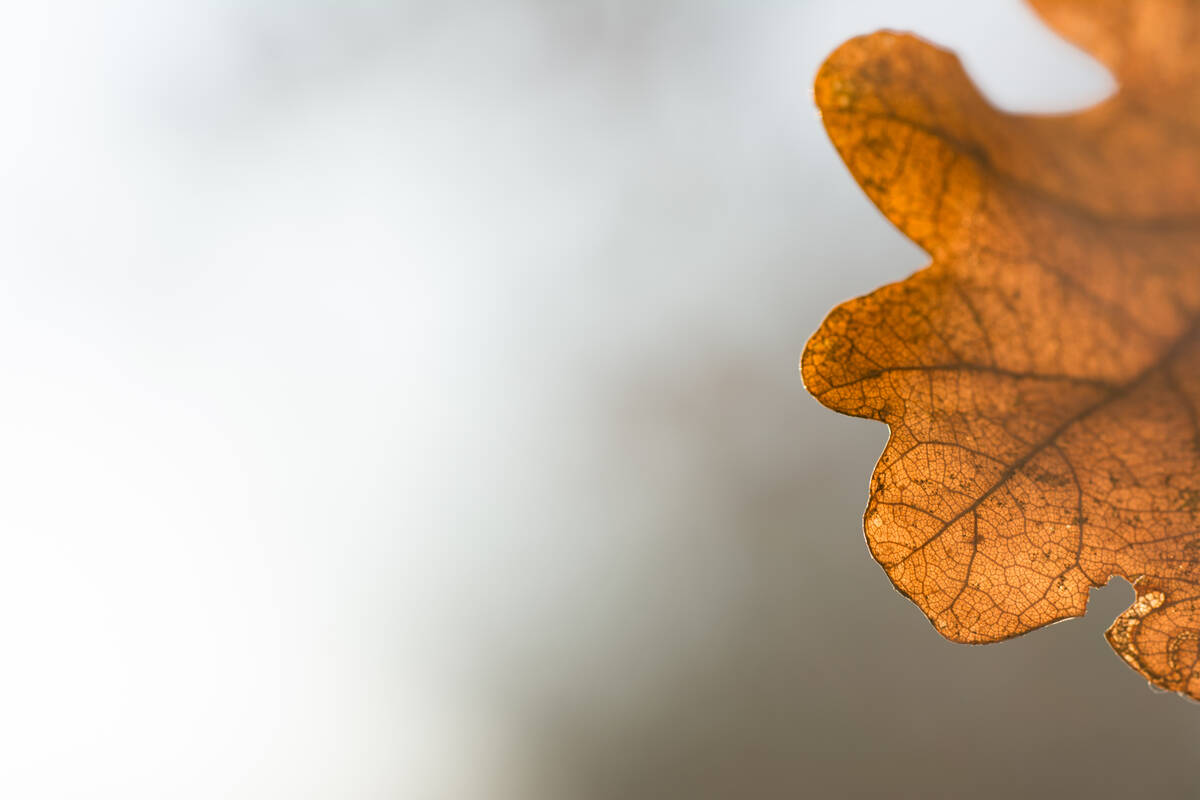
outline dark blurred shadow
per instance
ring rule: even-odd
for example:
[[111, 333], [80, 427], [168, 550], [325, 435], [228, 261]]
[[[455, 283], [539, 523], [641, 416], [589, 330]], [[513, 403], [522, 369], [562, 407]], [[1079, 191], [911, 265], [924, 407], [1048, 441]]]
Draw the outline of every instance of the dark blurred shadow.
[[[797, 375], [750, 353], [683, 371], [656, 372], [631, 382], [617, 407], [614, 433], [633, 448], [650, 438], [667, 436], [689, 466], [686, 492], [698, 501], [675, 506], [662, 535], [721, 549], [737, 564], [731, 614], [715, 620], [706, 651], [672, 659], [675, 631], [665, 626], [648, 639], [666, 669], [645, 679], [652, 687], [617, 712], [588, 703], [589, 686], [529, 712], [564, 797], [621, 800], [636, 798], [956, 797], [1171, 796], [1200, 787], [1195, 768], [1197, 707], [1174, 696], [1156, 695], [1109, 650], [1101, 632], [1132, 598], [1123, 580], [1094, 593], [1089, 615], [1001, 644], [973, 647], [943, 641], [915, 607], [893, 590], [866, 550], [860, 527], [868, 474], [882, 443], [882, 426], [834, 417], [804, 395]], [[664, 593], [702, 596], [713, 587], [688, 580], [686, 550], [643, 586], [649, 603]]]

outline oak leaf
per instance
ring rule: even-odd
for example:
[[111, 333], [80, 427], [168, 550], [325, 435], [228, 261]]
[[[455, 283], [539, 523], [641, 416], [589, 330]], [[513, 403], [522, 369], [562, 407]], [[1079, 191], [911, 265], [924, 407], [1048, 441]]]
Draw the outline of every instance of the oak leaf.
[[987, 104], [953, 55], [912, 36], [883, 32], [849, 41], [830, 56], [815, 79], [815, 96], [829, 135], [854, 177], [883, 213], [932, 257], [932, 264], [907, 279], [836, 307], [809, 342], [801, 360], [806, 387], [828, 408], [888, 423], [891, 435], [873, 476], [864, 525], [870, 549], [896, 586], [951, 640], [978, 643], [1001, 640], [1084, 612], [1090, 590], [1118, 574], [1133, 582], [1137, 601], [1110, 626], [1106, 638], [1119, 655], [1154, 684], [1200, 698], [1200, 3], [1181, 0], [1031, 0], [1046, 22], [1111, 67], [1121, 87], [1113, 97], [1082, 113], [1036, 116], [1006, 114]]

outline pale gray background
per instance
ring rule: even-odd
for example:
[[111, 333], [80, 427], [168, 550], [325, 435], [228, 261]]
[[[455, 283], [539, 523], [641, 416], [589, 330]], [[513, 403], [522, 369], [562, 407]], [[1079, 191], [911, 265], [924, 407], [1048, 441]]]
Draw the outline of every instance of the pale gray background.
[[827, 413], [805, 394], [795, 367], [804, 342], [833, 304], [922, 267], [926, 259], [873, 211], [828, 144], [811, 103], [811, 79], [822, 58], [848, 36], [891, 25], [955, 46], [995, 101], [1016, 109], [1083, 107], [1112, 89], [1105, 71], [1046, 32], [1017, 1], [472, 0], [46, 0], [6, 5], [0, 15], [0, 369], [0, 796], [16, 798], [397, 798], [417, 800], [653, 800], [671, 798], [1186, 796], [1200, 790], [1200, 707], [1150, 691], [1106, 646], [1100, 633], [1132, 597], [1124, 582], [1096, 593], [1090, 616], [999, 645], [975, 648], [945, 643], [870, 559], [859, 528], [869, 472], [884, 440], [883, 427]]

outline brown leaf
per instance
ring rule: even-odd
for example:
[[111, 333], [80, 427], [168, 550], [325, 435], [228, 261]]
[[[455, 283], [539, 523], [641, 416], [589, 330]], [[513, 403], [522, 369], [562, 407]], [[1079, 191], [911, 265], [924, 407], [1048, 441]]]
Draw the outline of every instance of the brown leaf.
[[1120, 574], [1134, 583], [1138, 599], [1106, 633], [1118, 654], [1156, 685], [1200, 697], [1200, 3], [1177, 0], [1033, 0], [1037, 11], [1055, 28], [1096, 55], [1116, 73], [1121, 88], [1115, 97], [1083, 113], [1058, 116], [1011, 116], [988, 105], [951, 54], [910, 36], [883, 32], [849, 41], [830, 56], [818, 74], [814, 91], [829, 134], [857, 181], [886, 216], [933, 257], [928, 269], [834, 309], [808, 344], [801, 365], [807, 388], [830, 409], [887, 422], [892, 433], [874, 474], [864, 522], [870, 548], [899, 590], [916, 602], [945, 637], [962, 642], [994, 642], [1084, 612], [1090, 589]]

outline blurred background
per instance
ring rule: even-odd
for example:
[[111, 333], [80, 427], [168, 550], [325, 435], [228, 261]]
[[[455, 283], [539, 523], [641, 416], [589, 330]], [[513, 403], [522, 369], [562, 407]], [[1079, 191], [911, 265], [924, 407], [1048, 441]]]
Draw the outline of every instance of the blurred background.
[[399, 798], [417, 800], [616, 800], [673, 798], [1186, 796], [1200, 790], [1200, 708], [1152, 691], [1108, 649], [1101, 633], [1133, 597], [1123, 580], [1094, 593], [1089, 615], [1003, 644], [975, 648], [944, 642], [871, 560], [860, 529], [869, 473], [886, 437], [883, 426], [826, 412], [804, 392], [796, 365], [805, 340], [834, 304], [923, 267], [926, 258], [873, 210], [828, 144], [811, 101], [811, 79], [824, 56], [848, 37], [886, 27], [912, 30], [956, 50], [994, 103], [1020, 111], [1085, 107], [1113, 89], [1105, 70], [1049, 33], [1019, 1], [652, 0], [47, 0], [5, 5], [0, 26], [0, 371], [0, 796], [18, 798]]

